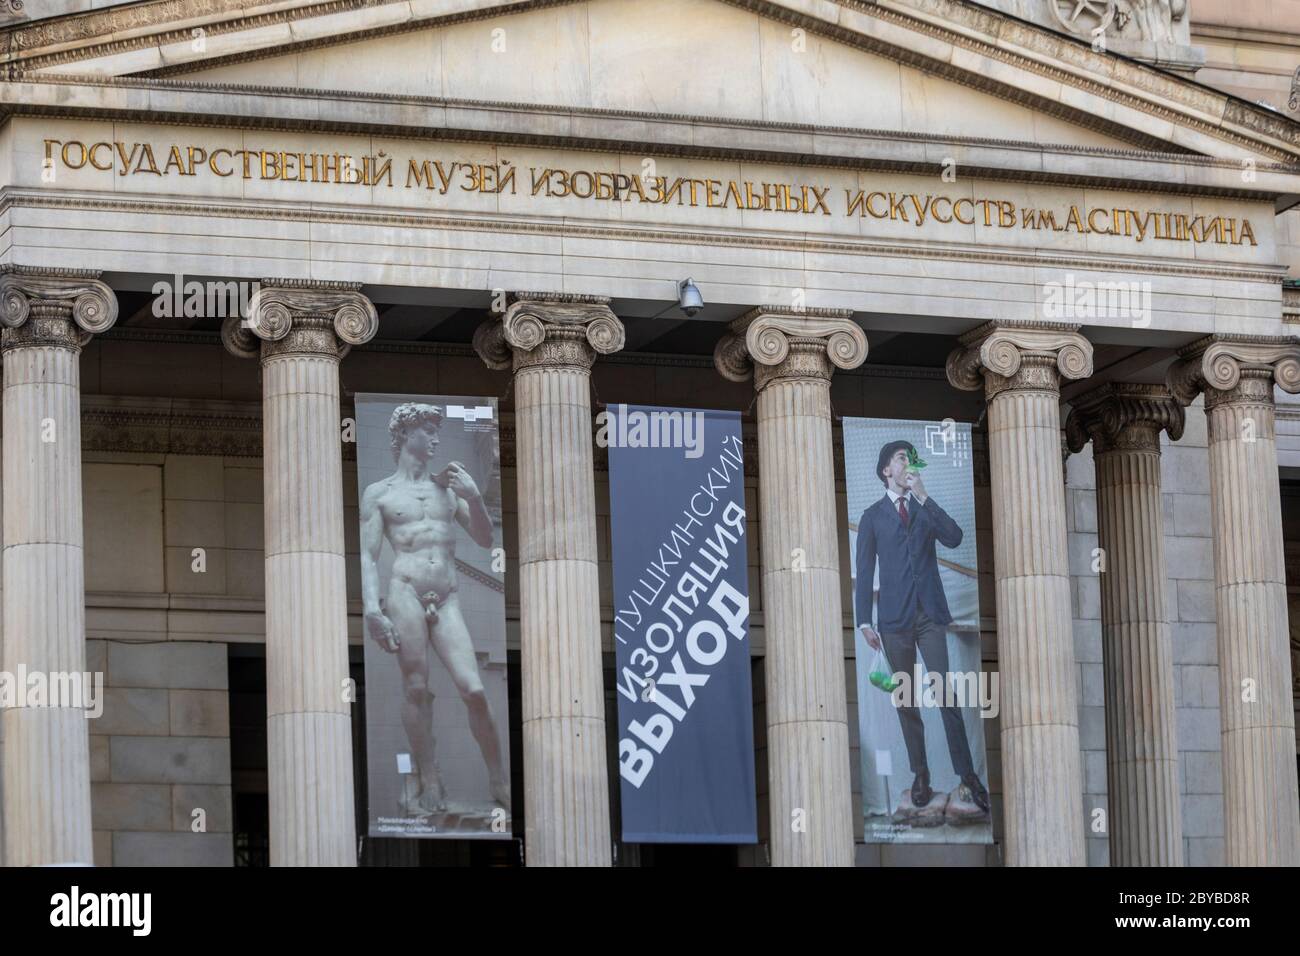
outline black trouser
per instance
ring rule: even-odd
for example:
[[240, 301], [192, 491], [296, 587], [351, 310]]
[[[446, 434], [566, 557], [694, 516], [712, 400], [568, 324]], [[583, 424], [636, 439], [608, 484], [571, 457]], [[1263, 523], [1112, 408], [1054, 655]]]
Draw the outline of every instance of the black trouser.
[[[910, 682], [915, 683], [916, 654], [919, 648], [926, 670], [938, 672], [947, 686], [949, 667], [945, 627], [934, 622], [918, 607], [912, 626], [908, 631], [882, 633], [884, 648], [893, 672], [905, 671]], [[922, 716], [918, 706], [923, 699], [923, 686], [913, 686], [908, 705], [896, 707], [908, 753], [912, 773], [928, 770]], [[961, 777], [974, 773], [972, 759], [960, 710], [954, 706], [941, 706], [940, 710], [954, 771]], [[941, 704], [944, 696], [944, 686], [938, 689]]]

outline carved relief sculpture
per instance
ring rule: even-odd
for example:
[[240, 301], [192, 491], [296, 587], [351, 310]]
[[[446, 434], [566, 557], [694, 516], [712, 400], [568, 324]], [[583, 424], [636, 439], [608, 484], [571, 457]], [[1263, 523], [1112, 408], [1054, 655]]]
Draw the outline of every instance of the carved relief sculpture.
[[1087, 38], [1095, 38], [1098, 34], [1128, 39], [1140, 39], [1147, 42], [1171, 44], [1178, 42], [1174, 34], [1174, 24], [1185, 18], [1188, 0], [1047, 0], [1049, 8], [1063, 27], [1070, 33]]

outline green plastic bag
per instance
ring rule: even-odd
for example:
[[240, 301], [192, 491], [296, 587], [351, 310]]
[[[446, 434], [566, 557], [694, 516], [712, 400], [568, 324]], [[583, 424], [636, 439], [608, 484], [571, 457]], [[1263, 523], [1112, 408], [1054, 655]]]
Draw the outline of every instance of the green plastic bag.
[[894, 679], [882, 650], [877, 649], [871, 663], [871, 668], [868, 675], [869, 682], [875, 687], [887, 693], [892, 693], [901, 683]]

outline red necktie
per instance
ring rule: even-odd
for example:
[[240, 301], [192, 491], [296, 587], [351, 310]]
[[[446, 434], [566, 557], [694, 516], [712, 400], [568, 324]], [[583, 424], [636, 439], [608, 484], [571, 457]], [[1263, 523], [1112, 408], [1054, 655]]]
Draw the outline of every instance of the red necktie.
[[908, 528], [910, 521], [909, 514], [906, 508], [905, 502], [906, 498], [900, 497], [898, 500], [898, 512], [903, 524], [904, 528]]

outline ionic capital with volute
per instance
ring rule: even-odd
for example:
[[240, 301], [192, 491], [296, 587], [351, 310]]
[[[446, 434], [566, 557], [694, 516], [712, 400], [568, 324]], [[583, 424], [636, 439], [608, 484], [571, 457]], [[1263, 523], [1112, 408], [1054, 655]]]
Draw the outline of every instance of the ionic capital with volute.
[[26, 267], [12, 267], [0, 274], [0, 348], [5, 350], [29, 346], [49, 346], [79, 349], [89, 342], [92, 335], [106, 331], [114, 324], [118, 315], [117, 299], [110, 287], [100, 279], [98, 271]]
[[290, 354], [304, 354], [343, 358], [352, 346], [368, 342], [378, 331], [378, 315], [373, 303], [359, 291], [362, 286], [352, 283], [281, 279], [264, 279], [249, 303], [247, 318], [232, 316], [223, 323], [222, 338], [227, 350], [238, 357], [267, 359]]
[[492, 317], [478, 327], [473, 338], [474, 348], [489, 368], [500, 370], [548, 366], [590, 369], [597, 355], [614, 353], [622, 349], [625, 341], [624, 325], [610, 309], [608, 298], [550, 293], [516, 293], [501, 318]]
[[840, 309], [813, 309], [793, 310], [761, 306], [734, 320], [715, 347], [714, 364], [721, 375], [731, 381], [742, 382], [753, 376], [757, 392], [775, 381], [804, 378], [829, 381], [835, 369], [854, 369], [865, 361], [869, 345], [863, 329], [853, 321], [851, 311]]
[[956, 388], [971, 391], [984, 387], [987, 400], [1009, 389], [1059, 392], [1061, 379], [1083, 379], [1093, 374], [1092, 344], [1078, 332], [1079, 326], [1059, 323], [1003, 322], [993, 321], [977, 327], [959, 338], [959, 347], [949, 355], [946, 365], [948, 381]]

